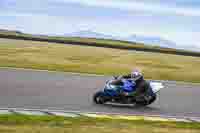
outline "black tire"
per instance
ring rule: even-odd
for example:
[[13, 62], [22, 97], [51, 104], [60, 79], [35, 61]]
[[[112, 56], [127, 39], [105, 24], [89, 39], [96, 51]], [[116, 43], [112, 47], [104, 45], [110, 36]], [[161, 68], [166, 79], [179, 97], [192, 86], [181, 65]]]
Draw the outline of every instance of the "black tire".
[[142, 106], [146, 106], [152, 104], [156, 99], [157, 97], [155, 96], [157, 95], [153, 96], [152, 97], [149, 101], [143, 100], [145, 101], [136, 101], [136, 104]]
[[103, 92], [99, 92], [95, 93], [93, 97], [93, 101], [97, 104], [104, 104], [106, 102], [105, 97], [103, 94]]
[[156, 94], [155, 97], [154, 95], [148, 103], [149, 106], [151, 104], [157, 99]]

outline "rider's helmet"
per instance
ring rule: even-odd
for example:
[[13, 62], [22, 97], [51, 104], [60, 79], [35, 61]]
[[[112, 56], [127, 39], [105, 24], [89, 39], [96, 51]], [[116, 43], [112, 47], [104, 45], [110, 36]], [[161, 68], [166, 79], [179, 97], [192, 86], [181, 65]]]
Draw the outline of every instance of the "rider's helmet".
[[140, 70], [136, 69], [134, 69], [131, 73], [131, 78], [135, 80], [143, 80], [143, 76]]

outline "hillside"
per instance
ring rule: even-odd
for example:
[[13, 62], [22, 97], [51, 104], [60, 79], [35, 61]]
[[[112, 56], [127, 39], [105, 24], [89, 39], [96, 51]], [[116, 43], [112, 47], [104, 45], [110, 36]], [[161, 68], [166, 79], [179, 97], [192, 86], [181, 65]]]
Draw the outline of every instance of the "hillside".
[[156, 52], [169, 54], [173, 54], [189, 56], [195, 56], [200, 57], [200, 53], [199, 52], [195, 52], [183, 50], [179, 50], [170, 48], [167, 48], [155, 46], [146, 45], [141, 43], [137, 43], [126, 41], [117, 40], [105, 39], [88, 38], [72, 37], [66, 37], [52, 36], [36, 35], [26, 34], [19, 31], [12, 31], [4, 30], [0, 30], [0, 38], [5, 38], [23, 40], [31, 40], [36, 41], [51, 42], [67, 44], [80, 45], [90, 46], [101, 47], [111, 48], [120, 49], [133, 50], [151, 52]]
[[175, 42], [159, 37], [155, 36], [147, 36], [137, 35], [135, 34], [123, 37], [121, 36], [115, 36], [102, 33], [95, 32], [90, 30], [83, 30], [79, 31], [66, 34], [64, 34], [64, 36], [69, 37], [75, 37], [90, 38], [105, 39], [118, 40], [129, 41], [131, 43], [135, 42], [140, 43], [142, 43], [146, 45], [155, 46], [163, 47], [167, 48], [180, 49], [180, 45], [179, 47]]

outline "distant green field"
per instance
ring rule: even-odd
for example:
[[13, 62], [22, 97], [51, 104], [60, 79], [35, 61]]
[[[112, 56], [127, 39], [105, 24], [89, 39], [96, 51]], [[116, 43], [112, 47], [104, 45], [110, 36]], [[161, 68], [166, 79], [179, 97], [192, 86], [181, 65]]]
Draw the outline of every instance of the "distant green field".
[[89, 73], [100, 74], [113, 75], [124, 74], [130, 72], [134, 68], [140, 68], [144, 73], [146, 78], [153, 79], [172, 80], [183, 81], [196, 82], [200, 82], [200, 61], [199, 57], [184, 56], [167, 54], [144, 52], [140, 52], [116, 49], [104, 48], [85, 46], [65, 45], [57, 43], [53, 43], [34, 41], [30, 41], [7, 39], [0, 39], [0, 67], [8, 67], [25, 68], [38, 69], [71, 72]]
[[102, 39], [90, 38], [71, 37], [67, 37], [49, 36], [45, 36], [26, 34], [22, 33], [18, 31], [14, 31], [0, 30], [0, 38], [20, 39], [26, 40], [41, 41], [42, 41], [58, 43], [63, 43], [67, 44], [68, 43], [76, 45], [85, 45], [99, 47], [105, 47], [109, 48], [122, 49], [135, 50], [142, 51], [155, 52], [164, 53], [181, 55], [194, 56], [200, 57], [200, 52], [196, 52], [181, 50], [174, 49], [168, 48], [164, 48], [156, 46], [145, 45], [141, 43], [137, 43], [125, 41], [117, 40]]
[[112, 119], [114, 120], [104, 118], [98, 119], [85, 117], [73, 118], [68, 118], [52, 116], [34, 116], [14, 115], [0, 115], [0, 132], [3, 133], [173, 133], [199, 133], [200, 129], [200, 127], [199, 123], [194, 123], [172, 122], [157, 122], [138, 120], [124, 120]]

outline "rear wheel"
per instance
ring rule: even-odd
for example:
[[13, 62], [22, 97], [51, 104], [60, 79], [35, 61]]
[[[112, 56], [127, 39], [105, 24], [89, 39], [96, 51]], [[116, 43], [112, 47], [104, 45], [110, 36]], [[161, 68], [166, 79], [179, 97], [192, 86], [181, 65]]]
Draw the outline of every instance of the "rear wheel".
[[106, 102], [105, 97], [103, 94], [103, 92], [99, 92], [95, 93], [93, 97], [93, 101], [97, 104], [104, 104]]
[[151, 96], [153, 97], [149, 100], [148, 105], [153, 103], [156, 99], [156, 94], [155, 96]]
[[148, 100], [144, 98], [144, 100], [138, 101], [136, 101], [136, 104], [139, 105], [146, 106], [152, 104], [156, 99], [156, 95], [154, 96], [150, 96], [152, 97]]

